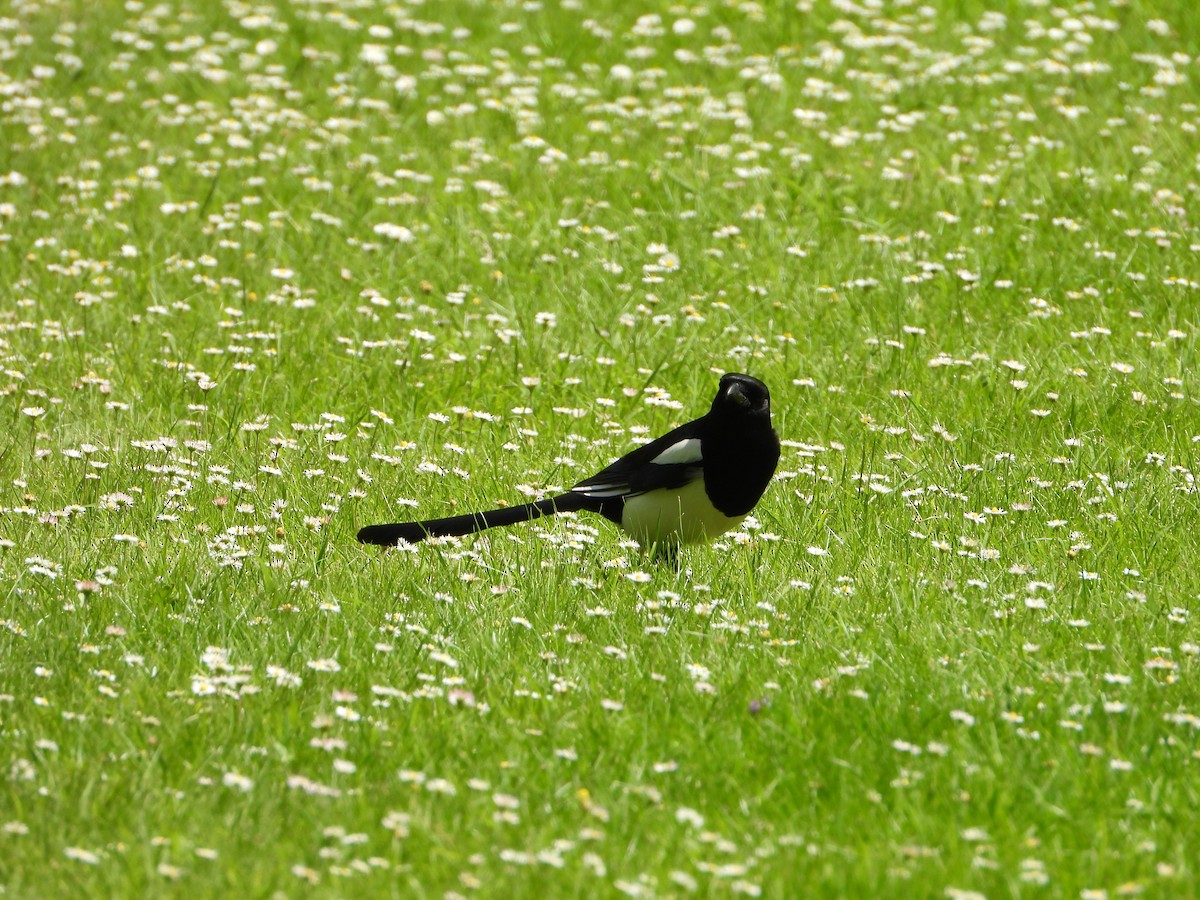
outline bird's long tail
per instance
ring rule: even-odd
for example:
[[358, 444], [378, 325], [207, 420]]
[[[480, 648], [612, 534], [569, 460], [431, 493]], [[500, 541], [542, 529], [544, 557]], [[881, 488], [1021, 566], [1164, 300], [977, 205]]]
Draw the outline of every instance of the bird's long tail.
[[361, 543], [393, 547], [400, 539], [412, 544], [434, 536], [460, 536], [495, 527], [515, 524], [562, 512], [577, 511], [587, 505], [587, 498], [577, 494], [566, 493], [556, 497], [543, 499], [524, 505], [424, 521], [366, 526], [358, 532], [357, 538]]

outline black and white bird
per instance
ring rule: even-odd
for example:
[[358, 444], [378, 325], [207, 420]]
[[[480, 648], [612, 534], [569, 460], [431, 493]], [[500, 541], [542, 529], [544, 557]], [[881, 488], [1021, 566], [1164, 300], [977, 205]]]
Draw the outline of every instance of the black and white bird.
[[672, 554], [682, 544], [708, 541], [739, 525], [761, 498], [775, 471], [780, 455], [780, 441], [771, 424], [769, 391], [764, 383], [749, 375], [732, 373], [722, 375], [716, 397], [707, 413], [624, 455], [597, 474], [579, 483], [563, 494], [518, 506], [424, 521], [366, 526], [357, 533], [359, 542], [384, 546], [418, 542], [428, 537], [465, 535], [494, 527], [512, 525], [548, 515], [583, 510], [603, 514], [644, 546]]

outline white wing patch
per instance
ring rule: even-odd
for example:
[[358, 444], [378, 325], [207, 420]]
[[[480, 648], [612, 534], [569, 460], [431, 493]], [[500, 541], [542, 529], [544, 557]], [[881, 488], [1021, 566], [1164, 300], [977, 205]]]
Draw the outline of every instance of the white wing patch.
[[[653, 465], [667, 466], [672, 465], [699, 465], [702, 461], [701, 440], [697, 438], [681, 440], [669, 446], [649, 462]], [[631, 490], [627, 480], [602, 482], [573, 487], [571, 491], [588, 497], [601, 499], [627, 496]]]
[[651, 461], [652, 464], [661, 465], [684, 464], [694, 464], [702, 461], [701, 440], [696, 438], [681, 441], [670, 446]]
[[629, 489], [627, 484], [594, 484], [582, 487], [575, 487], [571, 489], [572, 492], [586, 496], [596, 498], [602, 498], [622, 496], [627, 493]]

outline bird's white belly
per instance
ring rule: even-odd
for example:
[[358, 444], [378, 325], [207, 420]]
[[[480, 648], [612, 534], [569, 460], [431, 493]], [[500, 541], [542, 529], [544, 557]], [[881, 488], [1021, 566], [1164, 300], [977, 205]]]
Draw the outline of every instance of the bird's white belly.
[[621, 524], [623, 529], [645, 546], [658, 543], [693, 543], [707, 541], [720, 535], [741, 523], [745, 516], [728, 517], [713, 506], [706, 493], [702, 476], [680, 489], [661, 489], [630, 497], [625, 501]]

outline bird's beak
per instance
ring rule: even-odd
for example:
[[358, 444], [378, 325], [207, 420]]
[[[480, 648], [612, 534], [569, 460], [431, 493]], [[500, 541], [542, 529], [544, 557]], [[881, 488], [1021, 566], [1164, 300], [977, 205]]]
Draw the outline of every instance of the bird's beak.
[[727, 388], [727, 397], [732, 401], [741, 407], [745, 408], [751, 405], [750, 399], [745, 394], [740, 386], [735, 381]]

